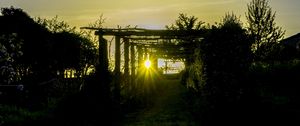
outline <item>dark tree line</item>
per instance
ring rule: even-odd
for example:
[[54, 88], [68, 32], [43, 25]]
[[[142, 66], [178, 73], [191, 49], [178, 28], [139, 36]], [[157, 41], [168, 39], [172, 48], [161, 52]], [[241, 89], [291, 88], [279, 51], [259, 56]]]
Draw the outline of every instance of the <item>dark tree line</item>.
[[[59, 76], [63, 77], [65, 69], [75, 69], [78, 77], [86, 73], [86, 66], [95, 65], [97, 51], [94, 45], [89, 38], [86, 37], [69, 26], [64, 22], [58, 22], [57, 17], [51, 20], [41, 19], [40, 18], [36, 21], [28, 15], [21, 9], [12, 7], [10, 8], [2, 8], [1, 11], [2, 14], [0, 22], [1, 26], [1, 30], [0, 31], [1, 35], [6, 36], [14, 35], [12, 39], [17, 39], [21, 41], [16, 41], [16, 45], [20, 45], [20, 49], [18, 51], [22, 52], [22, 56], [17, 57], [13, 57], [15, 61], [14, 64], [14, 68], [18, 75], [21, 80], [24, 81], [27, 79], [34, 79], [35, 82], [40, 83]], [[4, 41], [0, 43], [5, 43]]]
[[[88, 74], [88, 70], [97, 65], [98, 58], [96, 46], [94, 44], [91, 40], [81, 32], [75, 31], [75, 28], [71, 27], [66, 23], [57, 19], [57, 17], [50, 19], [43, 19], [39, 18], [35, 19], [31, 18], [26, 12], [19, 8], [10, 7], [10, 8], [1, 8], [0, 25], [1, 56], [0, 59], [1, 70], [0, 74], [1, 78], [0, 85], [20, 85], [24, 87], [20, 98], [7, 98], [11, 101], [22, 102], [14, 105], [29, 107], [35, 109], [47, 105], [48, 99], [55, 98], [59, 98], [79, 92], [85, 83], [85, 78]], [[72, 78], [66, 77], [66, 70], [72, 71], [74, 75]], [[1, 95], [1, 97], [10, 97], [9, 93], [8, 96]], [[5, 103], [7, 101], [1, 101], [1, 103]], [[15, 90], [10, 93], [16, 92]]]
[[[94, 41], [90, 38], [91, 33], [81, 31], [77, 32], [75, 27], [71, 27], [65, 21], [59, 21], [57, 16], [51, 19], [33, 18], [29, 16], [26, 12], [19, 8], [10, 7], [8, 8], [1, 8], [0, 25], [0, 93], [0, 121], [0, 125], [14, 125], [21, 122], [29, 125], [39, 123], [35, 119], [47, 118], [43, 121], [43, 125], [61, 125], [72, 122], [71, 119], [85, 115], [83, 119], [76, 118], [78, 123], [83, 120], [93, 120], [87, 114], [87, 112], [94, 112], [99, 113], [104, 109], [111, 110], [106, 107], [101, 107], [101, 110], [97, 109], [102, 103], [99, 104], [99, 90], [92, 88], [99, 87], [101, 80], [93, 81], [93, 71], [90, 76], [88, 72], [94, 69], [98, 63], [98, 50]], [[34, 115], [22, 115], [23, 111], [42, 113], [37, 117], [30, 117]], [[69, 78], [65, 76], [65, 70], [71, 70], [74, 74], [74, 78]], [[21, 115], [15, 114], [8, 106], [8, 109], [1, 107], [7, 105], [12, 107], [17, 106], [15, 111], [22, 114]], [[9, 88], [15, 85], [23, 91], [15, 90], [9, 90], [5, 87]], [[11, 118], [17, 118], [20, 120], [10, 121]], [[86, 86], [88, 82], [91, 86], [88, 90]], [[48, 122], [50, 124], [44, 124]]]

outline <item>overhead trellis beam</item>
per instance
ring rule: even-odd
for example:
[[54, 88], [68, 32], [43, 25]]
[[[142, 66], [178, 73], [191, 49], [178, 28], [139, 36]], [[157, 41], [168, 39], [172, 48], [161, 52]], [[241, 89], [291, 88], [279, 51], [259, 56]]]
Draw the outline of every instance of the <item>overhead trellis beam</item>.
[[83, 27], [80, 28], [82, 29], [97, 30], [95, 34], [98, 35], [109, 35], [126, 36], [195, 36], [195, 37], [203, 35], [204, 31], [202, 30], [159, 30], [141, 29], [137, 28], [131, 29], [119, 29], [101, 28]]

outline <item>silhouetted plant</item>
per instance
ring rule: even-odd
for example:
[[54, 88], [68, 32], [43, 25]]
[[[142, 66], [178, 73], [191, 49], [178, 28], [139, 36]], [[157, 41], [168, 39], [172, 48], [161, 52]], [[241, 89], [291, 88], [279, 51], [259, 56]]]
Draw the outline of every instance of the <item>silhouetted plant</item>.
[[8, 35], [4, 35], [0, 36], [0, 76], [1, 80], [0, 81], [0, 85], [3, 84], [10, 84], [20, 80], [20, 76], [18, 76], [17, 64], [16, 61], [23, 53], [22, 54], [21, 48], [22, 40], [19, 39], [16, 34], [12, 34]]
[[[0, 36], [6, 36], [5, 38], [1, 37], [6, 42], [1, 42], [1, 47], [10, 48], [10, 46], [14, 46], [16, 50], [8, 50], [11, 54], [5, 53], [6, 56], [11, 55], [13, 51], [20, 51], [24, 54], [16, 58], [19, 52], [16, 52], [13, 58], [9, 57], [9, 59], [13, 59], [13, 66], [15, 73], [19, 78], [9, 79], [15, 81], [17, 80], [25, 86], [26, 92], [26, 98], [27, 104], [36, 107], [32, 104], [37, 104], [42, 105], [42, 102], [46, 102], [50, 94], [54, 97], [62, 97], [57, 94], [66, 94], [72, 92], [74, 93], [73, 89], [77, 86], [77, 92], [80, 90], [78, 85], [83, 84], [84, 80], [80, 78], [85, 76], [90, 68], [96, 65], [97, 50], [96, 48], [89, 38], [76, 31], [66, 23], [63, 21], [59, 21], [57, 17], [50, 20], [38, 18], [38, 21], [34, 21], [28, 14], [21, 9], [12, 7], [8, 8], [2, 8], [1, 10], [0, 23], [1, 27], [0, 32]], [[80, 79], [64, 79], [64, 70], [67, 69], [76, 70], [76, 75], [74, 75]], [[52, 95], [53, 90], [57, 90], [56, 94]], [[9, 39], [8, 35], [18, 35], [16, 36], [11, 36]], [[61, 93], [62, 89], [65, 93]], [[19, 43], [22, 39], [22, 44]], [[11, 41], [11, 44], [7, 43]], [[15, 45], [16, 42], [19, 44]], [[3, 46], [2, 44], [7, 44]]]
[[[70, 27], [67, 23], [63, 21], [59, 21], [57, 16], [51, 19], [47, 19], [37, 18], [35, 22], [32, 18], [31, 18], [24, 12], [20, 9], [11, 7], [12, 8], [2, 8], [3, 17], [2, 15], [3, 23], [7, 24], [1, 29], [1, 33], [18, 33], [19, 37], [24, 40], [23, 45], [21, 49], [25, 54], [17, 61], [19, 65], [19, 71], [24, 72], [20, 75], [28, 76], [30, 74], [35, 74], [35, 76], [41, 76], [39, 81], [44, 81], [52, 77], [55, 77], [58, 70], [61, 76], [63, 74], [64, 69], [77, 69], [77, 74], [83, 73], [87, 73], [86, 70], [96, 63], [94, 59], [96, 59], [96, 55], [97, 51], [94, 45], [89, 39], [80, 33], [75, 31], [75, 27]], [[78, 61], [73, 61], [76, 59]], [[59, 58], [63, 56], [63, 58]]]
[[45, 27], [50, 31], [53, 33], [52, 38], [52, 46], [50, 46], [51, 49], [51, 47], [55, 50], [56, 50], [53, 54], [54, 56], [52, 57], [55, 62], [54, 64], [60, 72], [61, 74], [66, 69], [75, 69], [77, 74], [77, 76], [86, 75], [89, 68], [90, 69], [92, 68], [91, 67], [96, 65], [97, 57], [97, 50], [95, 44], [88, 35], [83, 32], [76, 32], [75, 27], [70, 27], [66, 22], [58, 20], [58, 16], [55, 16], [55, 17], [51, 19], [47, 19], [37, 18], [36, 21], [39, 24]]
[[67, 24], [68, 23], [64, 21], [60, 21], [58, 18], [58, 16], [56, 16], [51, 19], [45, 19], [38, 17], [35, 19], [35, 22], [41, 25], [46, 28], [53, 33], [66, 32], [74, 33], [76, 28], [77, 27], [71, 27], [71, 26]]
[[204, 28], [203, 26], [204, 22], [200, 21], [198, 21], [198, 18], [194, 16], [189, 16], [185, 14], [181, 13], [180, 12], [178, 19], [175, 20], [175, 24], [171, 24], [170, 26], [166, 26], [167, 29], [174, 30], [199, 30]]
[[[250, 65], [252, 61], [251, 52], [251, 40], [246, 31], [242, 26], [242, 24], [238, 17], [233, 14], [226, 14], [221, 23], [211, 26], [211, 27], [204, 36], [204, 39], [198, 45], [193, 56], [195, 61], [186, 69], [189, 73], [187, 80], [188, 86], [194, 91], [196, 96], [199, 96], [198, 101], [193, 103], [199, 106], [198, 114], [204, 122], [206, 122], [211, 126], [212, 120], [217, 119], [217, 120], [222, 119], [222, 113], [229, 112], [238, 112], [234, 110], [241, 98], [245, 86], [244, 81]], [[228, 114], [226, 119], [229, 119], [232, 115]]]
[[[170, 58], [175, 58], [184, 60], [185, 64], [185, 66], [189, 66], [193, 61], [193, 57], [192, 56], [195, 50], [196, 46], [199, 41], [199, 40], [194, 37], [190, 36], [186, 36], [185, 38], [179, 39], [172, 43], [173, 42], [169, 42], [168, 44], [173, 45], [178, 45], [178, 47], [182, 47], [183, 48], [178, 48], [170, 49], [160, 52], [165, 54], [170, 55]], [[189, 16], [185, 14], [181, 13], [180, 12], [178, 19], [175, 20], [175, 24], [171, 24], [170, 26], [166, 26], [167, 29], [172, 30], [180, 30], [188, 32], [188, 31], [199, 30], [205, 30], [204, 23], [205, 22], [199, 21], [198, 22], [198, 18], [194, 16]], [[173, 54], [175, 53], [173, 52], [180, 52], [182, 49], [182, 55], [177, 56]]]
[[254, 41], [253, 46], [252, 44], [252, 49], [255, 54], [255, 59], [258, 60], [271, 60], [273, 59], [269, 57], [275, 56], [271, 53], [275, 53], [273, 52], [279, 50], [276, 50], [276, 45], [277, 47], [279, 42], [283, 37], [286, 31], [283, 31], [281, 27], [277, 26], [276, 25], [275, 21], [276, 13], [273, 13], [272, 9], [269, 5], [268, 0], [253, 0], [246, 6], [248, 7], [248, 11], [246, 14], [247, 23], [248, 23], [247, 27], [249, 34], [253, 37]]
[[[222, 76], [217, 74], [224, 74], [224, 77], [242, 75], [246, 73], [251, 63], [251, 51], [249, 51], [251, 43], [250, 41], [250, 37], [246, 34], [246, 30], [242, 28], [242, 25], [239, 19], [233, 14], [226, 14], [222, 22], [216, 26], [214, 24], [212, 27], [207, 33], [204, 37], [204, 40], [198, 44], [198, 45], [193, 56], [194, 61], [190, 67], [188, 65], [187, 69], [190, 73], [190, 78], [188, 79], [192, 85], [189, 85], [195, 89], [195, 90], [199, 90], [203, 88], [210, 81], [210, 79], [217, 81], [216, 77], [220, 77]], [[225, 81], [225, 79], [220, 79], [223, 80]]]
[[14, 33], [18, 34], [18, 37], [23, 40], [23, 43], [21, 47], [21, 51], [22, 51], [24, 55], [22, 56], [16, 61], [18, 65], [18, 70], [22, 79], [26, 76], [27, 77], [31, 74], [36, 74], [36, 76], [40, 76], [44, 74], [39, 74], [37, 73], [42, 73], [42, 71], [47, 71], [48, 68], [47, 68], [45, 64], [49, 62], [46, 61], [48, 60], [47, 49], [45, 49], [45, 46], [49, 44], [50, 33], [47, 30], [47, 29], [34, 22], [34, 20], [27, 15], [22, 9], [12, 7], [10, 8], [2, 8], [1, 11], [3, 16], [2, 17], [2, 22], [3, 26], [1, 29], [1, 33], [4, 34], [9, 34]]

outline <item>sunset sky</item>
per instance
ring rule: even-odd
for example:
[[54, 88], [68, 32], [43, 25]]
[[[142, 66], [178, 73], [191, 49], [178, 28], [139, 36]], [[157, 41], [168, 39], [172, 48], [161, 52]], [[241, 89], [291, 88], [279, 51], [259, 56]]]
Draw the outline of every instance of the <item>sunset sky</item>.
[[[193, 15], [197, 17], [201, 20], [207, 23], [214, 24], [214, 22], [219, 22], [226, 12], [233, 12], [240, 17], [245, 24], [245, 13], [247, 8], [247, 4], [251, 0], [0, 0], [0, 7], [8, 7], [12, 6], [21, 8], [29, 14], [30, 16], [35, 17], [51, 18], [58, 15], [60, 19], [66, 21], [72, 26], [81, 27], [93, 22], [102, 14], [106, 19], [105, 27], [115, 27], [118, 25], [123, 26], [130, 25], [154, 29], [161, 28], [174, 22], [179, 13], [185, 13], [189, 15]], [[272, 6], [273, 10], [277, 12], [277, 17], [276, 19], [277, 25], [282, 26], [286, 31], [286, 37], [287, 37], [300, 32], [300, 7], [300, 0], [270, 0], [270, 5]]]

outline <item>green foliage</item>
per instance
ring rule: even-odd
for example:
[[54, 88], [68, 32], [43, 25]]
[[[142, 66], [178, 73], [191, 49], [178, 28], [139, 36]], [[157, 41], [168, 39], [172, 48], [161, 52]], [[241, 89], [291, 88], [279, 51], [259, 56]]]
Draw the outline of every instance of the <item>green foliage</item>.
[[27, 109], [16, 107], [17, 106], [0, 105], [0, 125], [7, 126], [15, 125], [18, 126], [22, 125], [31, 124], [32, 122], [40, 120], [48, 116], [46, 111], [30, 111]]
[[[251, 62], [251, 52], [250, 47], [251, 45], [249, 36], [246, 34], [246, 30], [242, 28], [240, 20], [233, 14], [226, 14], [224, 18], [223, 17], [223, 22], [218, 25], [211, 28], [204, 37], [204, 40], [198, 44], [197, 48], [193, 56], [194, 61], [191, 65], [187, 67], [187, 74], [184, 81], [188, 84], [188, 86], [199, 92], [203, 92], [203, 90], [207, 90], [209, 93], [209, 90], [217, 88], [226, 88], [232, 86], [237, 86], [237, 84], [232, 85], [235, 81], [241, 77], [246, 73]], [[206, 89], [206, 87], [210, 87], [210, 89]], [[223, 91], [228, 89], [222, 89]]]
[[206, 79], [203, 70], [204, 72], [204, 66], [203, 61], [201, 57], [200, 51], [200, 46], [199, 44], [195, 50], [195, 53], [193, 55], [194, 61], [191, 65], [185, 66], [185, 71], [184, 69], [183, 74], [181, 80], [183, 84], [187, 85], [187, 89], [188, 88], [197, 92], [201, 91], [205, 85]]
[[0, 36], [0, 75], [1, 81], [0, 79], [0, 84], [10, 84], [15, 82], [18, 80], [19, 80], [17, 72], [18, 72], [16, 68], [17, 68], [17, 65], [16, 60], [23, 54], [21, 50], [21, 48], [22, 40], [19, 39], [16, 34], [11, 34], [9, 35], [4, 35]]
[[247, 27], [250, 34], [253, 38], [254, 40], [252, 49], [255, 54], [255, 59], [258, 60], [268, 60], [268, 56], [272, 54], [274, 50], [279, 42], [283, 37], [285, 33], [285, 31], [283, 31], [281, 27], [276, 26], [275, 19], [275, 14], [277, 13], [273, 13], [272, 9], [269, 5], [268, 0], [252, 0], [248, 5], [248, 11], [246, 14], [247, 21], [248, 25]]
[[[233, 113], [237, 109], [238, 104], [241, 100], [243, 94], [245, 83], [244, 81], [246, 77], [249, 67], [252, 61], [251, 58], [251, 40], [246, 31], [243, 27], [239, 19], [233, 14], [226, 14], [221, 23], [212, 26], [204, 36], [204, 39], [198, 45], [193, 57], [195, 61], [187, 69], [188, 72], [183, 75], [185, 83], [190, 87], [190, 91], [194, 93], [195, 101], [189, 101], [190, 103], [196, 106], [193, 111], [195, 115], [205, 121], [201, 122], [201, 124], [206, 125], [216, 124], [212, 120], [225, 120], [229, 121], [230, 118], [236, 118]], [[224, 117], [223, 113], [229, 113]]]

